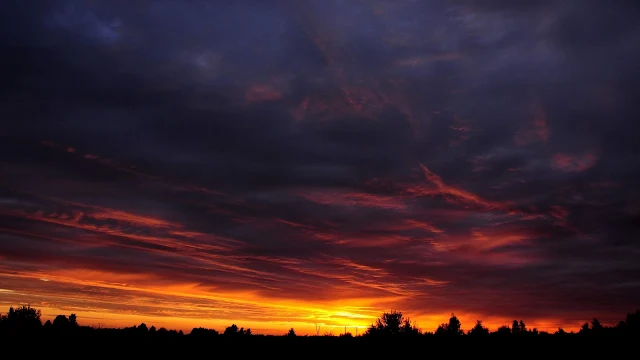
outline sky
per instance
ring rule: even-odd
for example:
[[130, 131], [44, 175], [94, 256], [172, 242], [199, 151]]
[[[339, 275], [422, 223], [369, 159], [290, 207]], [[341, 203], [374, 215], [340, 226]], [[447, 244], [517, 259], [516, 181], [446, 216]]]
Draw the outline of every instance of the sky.
[[0, 312], [27, 303], [42, 310], [44, 319], [75, 312], [81, 325], [120, 327], [142, 323], [185, 330], [201, 326], [222, 330], [233, 323], [266, 334], [284, 334], [292, 326], [298, 334], [361, 332], [386, 310], [399, 310], [430, 332], [455, 312], [467, 330], [479, 319], [492, 329], [522, 318], [530, 327], [575, 329], [594, 317], [612, 325], [640, 305], [640, 209], [637, 87], [640, 83], [640, 5], [633, 1], [556, 0], [524, 1], [403, 0], [243, 1], [29, 1], [7, 0], [0, 5], [0, 48], [3, 76], [0, 89]]

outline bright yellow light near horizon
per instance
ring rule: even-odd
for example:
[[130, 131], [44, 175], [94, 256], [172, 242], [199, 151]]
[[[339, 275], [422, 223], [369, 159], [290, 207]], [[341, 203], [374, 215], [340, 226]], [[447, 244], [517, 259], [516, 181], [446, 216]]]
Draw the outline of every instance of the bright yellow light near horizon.
[[[207, 327], [222, 331], [233, 323], [240, 327], [251, 328], [255, 333], [272, 334], [282, 334], [292, 327], [301, 335], [316, 335], [316, 325], [330, 332], [341, 333], [345, 326], [350, 333], [359, 328], [362, 334], [384, 312], [394, 308], [402, 308], [403, 297], [352, 298], [342, 299], [338, 297], [331, 301], [311, 301], [298, 299], [268, 298], [254, 292], [215, 292], [211, 289], [201, 287], [196, 284], [175, 284], [159, 285], [152, 279], [137, 275], [123, 275], [95, 272], [88, 275], [79, 268], [65, 271], [13, 274], [1, 274], [6, 279], [12, 278], [17, 282], [14, 289], [0, 288], [0, 312], [5, 312], [8, 307], [20, 304], [4, 301], [9, 296], [45, 306], [33, 306], [42, 309], [43, 319], [52, 319], [57, 315], [75, 313], [82, 325], [116, 327], [137, 325], [143, 322], [149, 326], [164, 327], [170, 329], [182, 330], [187, 333], [194, 327]], [[65, 287], [74, 286], [90, 287], [129, 294], [126, 299], [102, 298], [98, 295], [69, 294], [57, 293], [57, 283]], [[425, 313], [419, 314], [405, 313], [424, 331], [434, 331], [439, 324], [447, 322], [451, 312], [445, 313]], [[465, 329], [473, 327], [477, 318], [483, 320], [484, 325], [493, 330], [502, 325], [510, 325], [513, 319], [491, 317], [461, 312], [455, 314], [462, 322]], [[560, 325], [568, 331], [578, 328], [580, 324], [563, 324], [553, 319], [539, 319], [529, 322], [525, 320], [530, 328], [536, 327], [540, 330], [555, 331]], [[32, 287], [27, 286], [28, 282], [46, 283], [49, 291], [35, 294]], [[186, 316], [202, 309], [202, 317]]]
[[[147, 281], [144, 277], [103, 274], [95, 271], [89, 276], [80, 269], [53, 272], [6, 275], [22, 282], [29, 281], [45, 281], [53, 286], [48, 294], [32, 294], [30, 298], [40, 298], [42, 304], [60, 304], [42, 307], [44, 319], [48, 316], [52, 318], [59, 314], [76, 313], [82, 323], [89, 325], [99, 324], [118, 327], [131, 326], [143, 322], [187, 331], [194, 327], [209, 326], [221, 331], [232, 323], [248, 328], [263, 329], [268, 333], [279, 333], [291, 327], [299, 327], [302, 332], [314, 333], [311, 329], [319, 322], [326, 328], [337, 328], [369, 325], [379, 314], [370, 306], [376, 299], [339, 299], [329, 302], [312, 302], [293, 299], [278, 299], [261, 297], [254, 292], [236, 292], [224, 293], [208, 291], [193, 284], [171, 284], [167, 286], [159, 286]], [[157, 302], [150, 304], [139, 304], [157, 309], [166, 308], [161, 316], [142, 313], [138, 304], [134, 301], [137, 295], [129, 295], [127, 300], [111, 304], [106, 300], [99, 298], [87, 298], [77, 294], [55, 294], [55, 288], [57, 284], [76, 286], [87, 286], [136, 294], [140, 294], [141, 298], [158, 298]], [[223, 302], [221, 313], [235, 312], [237, 318], [232, 320], [227, 316], [221, 319], [184, 317], [179, 314], [185, 310], [203, 309], [202, 304], [208, 301], [214, 303]], [[78, 306], [63, 305], [66, 303], [84, 303], [93, 305], [84, 309]], [[249, 307], [251, 313], [243, 313], [242, 308]], [[114, 308], [124, 308], [128, 310], [108, 310]], [[211, 309], [221, 305], [212, 305]], [[121, 282], [129, 279], [127, 284]]]
[[339, 311], [334, 313], [336, 314], [334, 315], [351, 319], [370, 319], [371, 317], [365, 315], [359, 314], [343, 311]]
[[[75, 308], [71, 309], [64, 306], [33, 306], [42, 311], [44, 321], [54, 319], [56, 315], [75, 313], [81, 325], [99, 327], [114, 327], [118, 328], [127, 327], [144, 323], [151, 327], [181, 330], [186, 333], [197, 327], [213, 328], [220, 332], [233, 323], [240, 327], [251, 328], [255, 334], [278, 335], [285, 334], [289, 328], [294, 328], [299, 335], [316, 335], [316, 325], [320, 325], [320, 336], [326, 333], [341, 334], [346, 328], [347, 332], [363, 334], [378, 316], [373, 316], [352, 321], [341, 318], [339, 322], [330, 323], [318, 317], [317, 319], [307, 316], [302, 320], [280, 321], [241, 319], [186, 318], [175, 316], [170, 313], [160, 316], [141, 313], [133, 313], [122, 311], [99, 310]], [[431, 314], [415, 317], [418, 326], [423, 331], [435, 331], [438, 325], [447, 321], [450, 314]], [[534, 322], [526, 322], [529, 328], [537, 327], [541, 331], [555, 331], [558, 327], [562, 327], [567, 331], [574, 331], [579, 329], [579, 324], [573, 324], [563, 325], [552, 319], [542, 319]], [[492, 318], [482, 321], [484, 325], [493, 331], [502, 325], [510, 325], [511, 319]], [[465, 330], [470, 329], [475, 323], [476, 315], [456, 314], [461, 321]], [[10, 306], [21, 306], [22, 304], [0, 302], [0, 308], [6, 310]], [[350, 314], [339, 310], [332, 313], [336, 317], [343, 317]]]

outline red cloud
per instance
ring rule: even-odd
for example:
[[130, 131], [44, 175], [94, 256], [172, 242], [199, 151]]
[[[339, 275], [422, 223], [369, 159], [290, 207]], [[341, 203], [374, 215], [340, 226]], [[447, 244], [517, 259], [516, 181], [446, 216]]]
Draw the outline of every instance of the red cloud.
[[545, 111], [541, 104], [535, 103], [533, 107], [533, 118], [531, 124], [525, 129], [515, 135], [515, 141], [518, 146], [524, 146], [539, 141], [547, 143], [549, 139], [549, 130], [547, 122], [547, 116]]
[[377, 208], [402, 210], [407, 207], [402, 198], [355, 192], [350, 193], [344, 192], [312, 192], [310, 193], [298, 193], [298, 195], [310, 201], [320, 204], [328, 205], [351, 206], [357, 206]]
[[552, 206], [549, 212], [549, 214], [557, 219], [561, 220], [565, 220], [569, 214], [568, 210], [560, 206]]
[[255, 84], [248, 89], [245, 94], [246, 101], [252, 102], [273, 101], [278, 100], [282, 98], [282, 94], [277, 90], [273, 87], [269, 85], [259, 84]]
[[396, 66], [406, 67], [410, 67], [421, 66], [430, 63], [441, 61], [452, 61], [460, 59], [462, 56], [458, 53], [444, 53], [440, 54], [437, 54], [421, 56], [417, 56], [399, 59], [394, 62]]
[[477, 195], [462, 189], [446, 184], [439, 175], [436, 174], [431, 171], [425, 166], [421, 164], [421, 167], [427, 180], [436, 187], [436, 193], [443, 196], [455, 199], [456, 200], [462, 202], [475, 204], [485, 208], [494, 209], [504, 209], [505, 205], [500, 203], [494, 202], [484, 199]]
[[586, 153], [582, 155], [572, 155], [564, 153], [555, 153], [552, 158], [551, 165], [554, 169], [567, 172], [580, 172], [585, 171], [589, 169], [595, 165], [597, 161], [597, 157], [592, 153]]

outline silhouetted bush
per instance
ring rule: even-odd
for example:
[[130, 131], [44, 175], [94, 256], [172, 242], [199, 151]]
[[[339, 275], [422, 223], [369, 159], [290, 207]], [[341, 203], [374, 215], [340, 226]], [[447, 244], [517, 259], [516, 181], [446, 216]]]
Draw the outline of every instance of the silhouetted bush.
[[212, 329], [210, 329], [199, 327], [201, 328], [193, 328], [190, 334], [191, 336], [204, 337], [218, 336], [219, 334], [216, 330]]
[[237, 325], [233, 324], [232, 325], [226, 328], [223, 334], [224, 336], [229, 337], [247, 336], [252, 334], [250, 329], [238, 328]]
[[511, 328], [505, 325], [498, 327], [495, 333], [495, 335], [500, 336], [507, 336], [511, 335]]

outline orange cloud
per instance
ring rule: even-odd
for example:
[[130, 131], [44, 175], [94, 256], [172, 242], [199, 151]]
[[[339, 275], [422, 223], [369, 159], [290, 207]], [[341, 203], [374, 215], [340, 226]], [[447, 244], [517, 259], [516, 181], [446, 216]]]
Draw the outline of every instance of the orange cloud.
[[[32, 306], [43, 308], [45, 318], [52, 318], [61, 313], [76, 312], [82, 325], [128, 326], [142, 322], [159, 327], [177, 328], [188, 332], [193, 327], [205, 326], [214, 327], [221, 331], [232, 323], [251, 328], [256, 332], [278, 334], [293, 326], [302, 334], [311, 330], [316, 322], [328, 329], [349, 326], [365, 327], [375, 319], [376, 310], [370, 308], [371, 301], [360, 299], [338, 303], [318, 303], [274, 298], [268, 299], [252, 292], [232, 291], [221, 292], [194, 284], [185, 283], [161, 284], [156, 276], [149, 274], [123, 274], [81, 269], [67, 269], [65, 270], [11, 274], [0, 272], [0, 277], [6, 281], [6, 285], [16, 290], [3, 289], [7, 295], [0, 299], [0, 306], [7, 307], [11, 304], [4, 301], [26, 299], [25, 293], [32, 288], [40, 288], [39, 302], [31, 302]], [[94, 289], [90, 292], [77, 291], [81, 289]], [[238, 318], [244, 320], [238, 324]]]
[[520, 243], [529, 238], [528, 234], [506, 232], [502, 231], [497, 231], [493, 229], [476, 229], [471, 232], [473, 244], [480, 250], [488, 250], [508, 245]]

